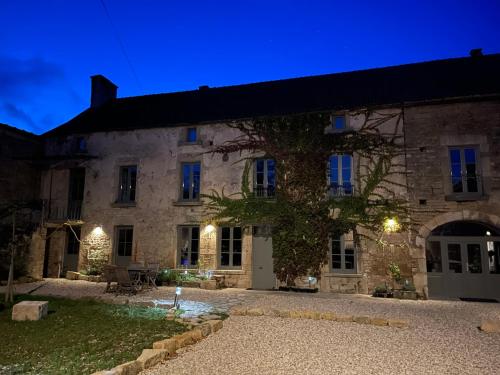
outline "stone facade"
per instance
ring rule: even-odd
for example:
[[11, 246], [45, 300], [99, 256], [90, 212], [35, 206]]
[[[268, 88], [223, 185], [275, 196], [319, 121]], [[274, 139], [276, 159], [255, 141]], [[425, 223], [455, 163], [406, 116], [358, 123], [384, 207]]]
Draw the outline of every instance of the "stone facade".
[[[181, 268], [181, 228], [188, 226], [199, 226], [199, 262], [202, 268], [213, 270], [215, 274], [223, 275], [226, 287], [252, 288], [252, 247], [254, 243], [250, 228], [244, 230], [242, 237], [242, 266], [236, 269], [220, 267], [220, 228], [213, 228], [202, 201], [181, 201], [182, 170], [184, 163], [200, 162], [201, 195], [215, 191], [229, 194], [239, 192], [244, 164], [237, 161], [250, 155], [214, 155], [210, 153], [212, 146], [236, 139], [241, 133], [220, 121], [208, 121], [194, 125], [179, 124], [159, 127], [87, 132], [48, 137], [44, 146], [47, 157], [66, 159], [41, 174], [41, 198], [47, 201], [51, 213], [68, 212], [71, 168], [85, 168], [85, 180], [80, 216], [68, 224], [81, 227], [78, 270], [83, 270], [97, 258], [113, 264], [117, 261], [117, 231], [122, 225], [133, 229], [131, 262], [159, 263], [162, 267]], [[356, 248], [355, 267], [340, 272], [332, 267], [332, 254], [324, 266], [318, 286], [320, 290], [347, 293], [371, 293], [379, 284], [392, 283], [387, 267], [392, 262], [399, 266], [402, 278], [413, 282], [420, 297], [428, 297], [428, 280], [426, 260], [426, 239], [437, 226], [456, 221], [476, 221], [500, 228], [500, 101], [489, 96], [457, 100], [444, 98], [440, 101], [381, 106], [369, 109], [372, 121], [385, 119], [378, 127], [380, 132], [395, 135], [405, 151], [394, 160], [400, 170], [390, 178], [394, 183], [376, 191], [390, 199], [400, 199], [409, 202], [411, 226], [407, 233], [383, 233], [377, 238], [363, 238]], [[478, 151], [481, 194], [460, 196], [451, 192], [449, 148], [459, 146], [474, 146]], [[49, 274], [56, 277], [65, 267], [65, 249], [68, 245], [68, 236], [64, 221], [49, 220], [48, 225], [55, 228], [48, 251]], [[120, 185], [120, 167], [137, 166], [136, 198], [126, 203], [118, 200]], [[356, 130], [365, 124], [366, 108], [355, 108], [344, 112], [349, 129]], [[361, 178], [367, 171], [366, 160], [353, 154], [353, 185], [361, 184]], [[42, 245], [35, 245], [46, 237], [41, 229], [39, 239], [34, 238], [33, 252], [41, 253]], [[193, 126], [198, 134], [195, 142], [186, 142], [186, 135]], [[75, 154], [75, 142], [85, 143], [84, 155]], [[33, 273], [39, 272], [40, 265], [33, 266]]]

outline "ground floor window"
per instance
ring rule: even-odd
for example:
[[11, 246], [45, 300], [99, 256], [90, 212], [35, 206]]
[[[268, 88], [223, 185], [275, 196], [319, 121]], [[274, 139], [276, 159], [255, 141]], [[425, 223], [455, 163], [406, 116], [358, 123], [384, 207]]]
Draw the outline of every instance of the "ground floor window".
[[357, 256], [356, 251], [353, 240], [347, 235], [343, 236], [337, 236], [331, 238], [331, 268], [332, 272], [349, 273], [357, 273]]
[[124, 256], [129, 257], [132, 255], [133, 237], [133, 227], [117, 227], [117, 256]]
[[242, 227], [221, 227], [219, 233], [219, 252], [220, 256], [219, 261], [221, 267], [236, 268], [240, 268], [242, 264]]
[[198, 261], [199, 257], [199, 251], [200, 231], [199, 226], [183, 226], [179, 228], [179, 265], [187, 267], [193, 267], [197, 266]]

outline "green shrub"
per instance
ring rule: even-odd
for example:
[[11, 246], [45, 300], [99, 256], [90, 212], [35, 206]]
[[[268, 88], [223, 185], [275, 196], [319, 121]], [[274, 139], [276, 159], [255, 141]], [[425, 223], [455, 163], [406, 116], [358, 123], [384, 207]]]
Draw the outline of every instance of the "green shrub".
[[179, 271], [168, 269], [163, 269], [158, 273], [157, 278], [158, 281], [166, 283], [172, 283], [177, 281]]
[[381, 285], [376, 286], [374, 290], [374, 293], [387, 293], [388, 291], [387, 285], [383, 284], [379, 284]]
[[389, 272], [392, 278], [397, 282], [399, 282], [401, 279], [401, 272], [400, 268], [396, 263], [392, 262], [391, 262], [388, 267]]

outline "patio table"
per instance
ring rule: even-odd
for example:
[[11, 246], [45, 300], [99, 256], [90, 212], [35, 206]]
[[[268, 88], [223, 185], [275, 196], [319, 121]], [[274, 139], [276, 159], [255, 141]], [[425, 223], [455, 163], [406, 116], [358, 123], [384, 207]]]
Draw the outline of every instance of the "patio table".
[[127, 268], [129, 273], [131, 277], [137, 280], [144, 281], [143, 286], [150, 287], [157, 289], [158, 288], [155, 282], [157, 271], [157, 269], [149, 267], [143, 266], [134, 265]]

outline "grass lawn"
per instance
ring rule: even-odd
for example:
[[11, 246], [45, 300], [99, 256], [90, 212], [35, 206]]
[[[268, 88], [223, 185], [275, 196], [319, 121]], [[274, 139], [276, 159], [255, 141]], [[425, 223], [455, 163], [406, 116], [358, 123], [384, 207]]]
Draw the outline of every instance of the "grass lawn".
[[[123, 305], [112, 305], [89, 300], [72, 300], [60, 298], [24, 295], [15, 296], [17, 302], [24, 300], [49, 300], [49, 315], [40, 321], [32, 322], [16, 322], [11, 320], [12, 308], [6, 308], [0, 312], [0, 374], [89, 374], [96, 371], [110, 368], [138, 357], [144, 348], [151, 348], [153, 342], [170, 337], [185, 330], [184, 326], [165, 319], [165, 310], [152, 308]], [[0, 302], [5, 299], [0, 295]]]

